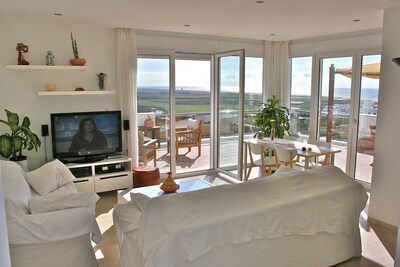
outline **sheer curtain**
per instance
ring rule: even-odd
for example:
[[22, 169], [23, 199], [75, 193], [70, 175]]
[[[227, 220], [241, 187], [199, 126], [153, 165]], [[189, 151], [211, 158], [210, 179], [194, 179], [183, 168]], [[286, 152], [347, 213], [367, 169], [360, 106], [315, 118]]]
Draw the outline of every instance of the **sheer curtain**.
[[137, 75], [137, 55], [135, 37], [135, 31], [132, 29], [117, 28], [116, 30], [117, 44], [117, 53], [116, 57], [117, 61], [117, 90], [119, 98], [119, 102], [124, 120], [129, 120], [129, 126], [130, 130], [124, 132], [123, 140], [124, 139], [123, 151], [127, 151], [128, 156], [132, 158], [133, 165], [135, 168], [138, 164], [138, 153], [136, 153], [138, 145], [137, 120], [136, 73]]
[[279, 42], [265, 41], [265, 45], [264, 56], [265, 57], [264, 64], [264, 103], [268, 99], [275, 95], [279, 99], [281, 99], [281, 105], [288, 107], [290, 106], [290, 97], [289, 74], [289, 41]]

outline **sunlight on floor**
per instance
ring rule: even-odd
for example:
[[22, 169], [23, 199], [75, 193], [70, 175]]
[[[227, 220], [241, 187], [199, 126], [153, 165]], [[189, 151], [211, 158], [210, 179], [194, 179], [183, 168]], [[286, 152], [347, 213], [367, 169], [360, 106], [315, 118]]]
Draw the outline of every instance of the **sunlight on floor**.
[[100, 249], [96, 251], [95, 254], [97, 260], [106, 258], [104, 256], [104, 255]]
[[99, 225], [100, 230], [102, 234], [112, 227], [113, 225], [113, 221], [112, 216], [113, 208], [106, 213], [104, 213], [96, 217], [96, 219]]

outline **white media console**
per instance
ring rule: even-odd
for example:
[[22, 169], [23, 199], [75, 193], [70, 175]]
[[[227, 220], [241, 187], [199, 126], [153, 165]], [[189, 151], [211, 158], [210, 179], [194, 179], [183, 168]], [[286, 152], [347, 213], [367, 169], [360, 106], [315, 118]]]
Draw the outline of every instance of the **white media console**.
[[87, 191], [96, 192], [102, 192], [128, 188], [132, 188], [133, 186], [132, 165], [131, 158], [125, 157], [118, 158], [106, 159], [101, 161], [88, 163], [68, 163], [66, 165], [71, 171], [77, 179], [74, 182], [79, 192]]

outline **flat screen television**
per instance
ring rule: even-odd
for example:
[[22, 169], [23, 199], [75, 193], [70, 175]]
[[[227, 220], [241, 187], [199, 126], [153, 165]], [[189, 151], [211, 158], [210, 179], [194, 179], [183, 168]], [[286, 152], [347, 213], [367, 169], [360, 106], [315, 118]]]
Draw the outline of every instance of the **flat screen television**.
[[93, 112], [56, 113], [50, 115], [51, 119], [51, 127], [52, 141], [53, 157], [61, 160], [65, 162], [90, 162], [102, 160], [111, 155], [120, 153], [122, 149], [121, 111], [95, 111]]

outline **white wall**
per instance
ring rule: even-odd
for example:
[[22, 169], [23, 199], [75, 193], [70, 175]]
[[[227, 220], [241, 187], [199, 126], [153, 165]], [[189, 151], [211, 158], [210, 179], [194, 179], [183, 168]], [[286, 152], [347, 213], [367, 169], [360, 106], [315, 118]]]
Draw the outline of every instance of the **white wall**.
[[346, 34], [333, 36], [329, 36], [312, 39], [301, 40], [293, 41], [290, 46], [290, 56], [293, 57], [309, 56], [311, 55], [332, 53], [343, 52], [352, 52], [356, 51], [376, 49], [380, 49], [381, 47], [382, 33], [375, 31], [365, 32], [360, 33], [356, 36], [350, 34]]
[[382, 55], [381, 74], [379, 96], [379, 107], [377, 123], [376, 141], [372, 184], [371, 189], [371, 197], [369, 209], [369, 215], [370, 217], [397, 227], [400, 219], [400, 177], [398, 155], [400, 147], [399, 144], [400, 122], [398, 118], [400, 98], [400, 67], [394, 64], [390, 59], [400, 56], [400, 37], [398, 28], [400, 24], [400, 8], [385, 10], [384, 17], [382, 47]]
[[[55, 96], [45, 97], [36, 95], [36, 91], [43, 91], [45, 83], [51, 82], [57, 84], [59, 90], [74, 90], [77, 86], [81, 86], [88, 90], [97, 90], [97, 79], [96, 74], [103, 72], [108, 74], [107, 85], [109, 89], [116, 90], [115, 34], [113, 29], [108, 29], [77, 25], [67, 26], [55, 24], [51, 25], [31, 22], [27, 23], [14, 21], [7, 23], [0, 23], [0, 33], [1, 37], [0, 50], [0, 119], [7, 119], [4, 109], [8, 109], [22, 116], [28, 116], [31, 121], [31, 129], [40, 136], [42, 124], [50, 124], [50, 113], [81, 111], [93, 111], [118, 108], [118, 100], [117, 95], [89, 96]], [[55, 65], [69, 65], [69, 59], [73, 57], [70, 38], [70, 32], [72, 32], [78, 43], [79, 56], [87, 59], [88, 70], [80, 71], [58, 70], [10, 70], [5, 68], [6, 65], [17, 64], [17, 57], [16, 44], [21, 41], [29, 46], [29, 51], [24, 57], [32, 65], [45, 65], [45, 56], [48, 50], [52, 50], [55, 57]], [[24, 153], [27, 155], [30, 169], [36, 168], [45, 162], [44, 143], [36, 154], [35, 150]], [[51, 155], [51, 138], [47, 138], [47, 146], [48, 154]], [[6, 129], [1, 124], [0, 129]], [[45, 140], [41, 137], [42, 142]]]
[[210, 36], [183, 34], [161, 33], [157, 33], [145, 31], [137, 31], [137, 37], [136, 41], [138, 49], [153, 50], [159, 50], [192, 53], [214, 53], [234, 50], [241, 49], [245, 49], [246, 56], [253, 57], [263, 57], [264, 51], [264, 42], [262, 41], [222, 37], [220, 38]]

